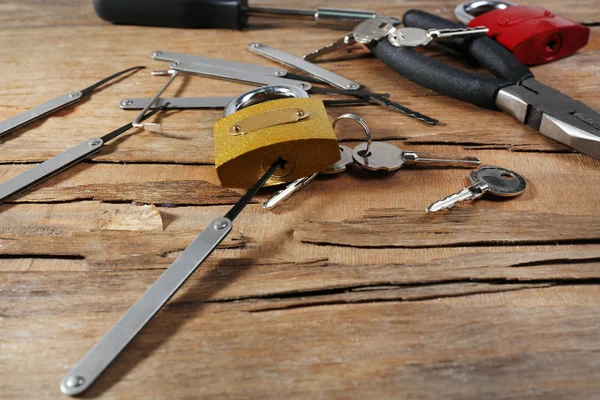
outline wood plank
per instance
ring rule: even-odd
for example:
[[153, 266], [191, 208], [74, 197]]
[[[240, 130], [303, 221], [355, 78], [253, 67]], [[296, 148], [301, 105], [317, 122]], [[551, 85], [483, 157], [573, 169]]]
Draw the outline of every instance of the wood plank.
[[172, 181], [133, 183], [124, 186], [120, 184], [94, 184], [64, 187], [48, 186], [39, 190], [10, 199], [7, 203], [19, 202], [38, 203], [90, 200], [95, 200], [105, 202], [129, 202], [164, 205], [174, 204], [181, 205], [198, 205], [235, 204], [241, 196], [235, 191], [228, 189], [203, 181]]
[[[266, 312], [228, 312], [222, 303], [213, 305], [193, 301], [197, 289], [191, 281], [187, 291], [157, 317], [104, 374], [90, 391], [89, 396], [119, 397], [116, 393], [128, 393], [137, 397], [245, 397], [278, 398], [291, 394], [301, 397], [392, 398], [398, 394], [433, 399], [441, 391], [456, 397], [477, 397], [546, 398], [550, 396], [588, 399], [600, 389], [597, 357], [589, 356], [597, 352], [599, 286], [544, 288], [414, 302], [395, 301], [299, 308]], [[4, 316], [2, 324], [14, 334], [7, 338], [0, 370], [5, 378], [4, 392], [9, 398], [56, 397], [56, 382], [106, 330], [143, 289], [139, 280], [117, 280], [107, 298], [94, 297], [99, 285], [106, 286], [108, 282], [91, 279], [82, 291], [80, 282], [69, 283], [69, 276], [36, 276], [36, 285], [48, 288], [29, 297], [31, 275], [18, 274], [17, 291], [10, 293], [11, 315]], [[24, 387], [17, 376], [36, 376], [36, 380]], [[32, 355], [32, 339], [45, 349]], [[55, 345], [56, 338], [70, 337], [70, 341]], [[73, 304], [79, 304], [77, 317], [72, 314]], [[42, 304], [51, 305], [53, 312], [44, 311]], [[60, 296], [55, 296], [57, 284], [62, 285]]]
[[[600, 217], [584, 216], [567, 216], [529, 211], [513, 213], [473, 209], [456, 208], [446, 213], [428, 213], [399, 209], [368, 210], [368, 214], [363, 219], [338, 222], [310, 222], [300, 225], [294, 233], [296, 239], [308, 243], [345, 246], [370, 247], [426, 247], [449, 246], [473, 244], [478, 245], [488, 244], [563, 243], [583, 242], [594, 243], [600, 242]], [[561, 229], [547, 229], [547, 220], [553, 220]], [[591, 225], [584, 231], [579, 227], [587, 223]], [[493, 223], [502, 220], [502, 224]]]
[[[422, 211], [430, 203], [468, 184], [468, 170], [411, 168], [387, 174], [374, 174], [355, 168], [340, 176], [320, 177], [273, 212], [265, 212], [259, 204], [276, 189], [268, 188], [235, 220], [233, 233], [84, 396], [98, 398], [439, 398], [439, 392], [453, 398], [553, 398], [590, 399], [600, 392], [599, 334], [600, 254], [597, 225], [600, 208], [600, 161], [574, 153], [515, 122], [510, 117], [446, 98], [405, 80], [372, 57], [353, 58], [357, 53], [338, 55], [322, 65], [381, 92], [389, 92], [397, 102], [443, 120], [434, 128], [376, 107], [330, 108], [330, 118], [353, 111], [366, 119], [376, 140], [386, 140], [410, 150], [479, 156], [485, 164], [512, 168], [527, 178], [528, 190], [510, 202], [487, 197], [442, 215], [428, 216]], [[57, 383], [212, 219], [225, 213], [244, 191], [221, 189], [213, 165], [212, 124], [222, 116], [219, 110], [160, 113], [164, 134], [133, 130], [107, 146], [102, 153], [0, 207], [0, 329], [6, 333], [0, 341], [0, 399], [61, 398]], [[300, 55], [340, 37], [341, 31], [316, 28], [309, 22], [261, 18], [245, 32], [113, 26], [96, 18], [91, 1], [25, 1], [0, 3], [0, 121], [60, 94], [80, 89], [120, 69], [140, 64], [150, 67], [104, 88], [79, 104], [2, 138], [0, 145], [0, 183], [87, 138], [102, 135], [130, 121], [136, 113], [117, 109], [121, 98], [152, 96], [165, 80], [148, 73], [167, 64], [149, 60], [148, 53], [158, 48], [267, 65], [277, 65], [246, 51], [246, 44], [255, 40]], [[536, 78], [600, 110], [598, 74], [600, 27], [593, 27], [589, 46], [565, 60], [533, 68]], [[169, 96], [235, 95], [252, 86], [196, 77], [181, 78], [165, 94]], [[575, 20], [600, 21], [596, 0], [529, 1]], [[399, 16], [409, 8], [421, 8], [449, 18], [457, 2], [445, 0], [370, 3], [380, 13]], [[323, 5], [316, 1], [259, 0], [251, 5], [313, 9]], [[356, 125], [340, 124], [337, 134], [351, 148], [364, 138]], [[312, 244], [320, 233], [310, 234], [305, 228], [324, 225], [333, 230], [334, 245]], [[423, 50], [438, 60], [481, 73], [440, 48]], [[365, 2], [333, 0], [327, 7], [365, 8]], [[398, 245], [402, 240], [428, 248], [364, 247], [379, 243]], [[349, 226], [359, 234], [349, 238], [340, 233]], [[431, 217], [437, 224], [412, 227]]]
[[[183, 251], [200, 232], [152, 231], [97, 230], [99, 231], [81, 232], [71, 236], [2, 236], [0, 254], [14, 256], [18, 255], [33, 256], [44, 256], [88, 258], [90, 264], [98, 263], [114, 265], [119, 264], [131, 264], [143, 268], [147, 262], [156, 262], [166, 258], [170, 254]], [[236, 248], [243, 247], [245, 243], [242, 235], [238, 232], [233, 232], [220, 244], [220, 248]], [[170, 264], [174, 259], [164, 260]], [[155, 260], [148, 260], [149, 256]]]
[[[25, 196], [11, 201], [60, 202], [94, 197], [106, 201], [132, 201], [157, 204], [232, 204], [244, 190], [232, 191], [220, 187], [214, 168], [208, 166], [136, 164], [132, 165], [95, 164], [85, 163], [68, 170], [36, 187]], [[374, 173], [355, 166], [345, 173], [328, 177], [319, 177], [305, 189], [295, 195], [269, 215], [291, 214], [295, 212], [314, 214], [310, 210], [319, 209], [322, 220], [361, 217], [367, 208], [399, 207], [423, 210], [431, 203], [461, 189], [468, 184], [469, 169], [406, 167], [391, 173]], [[525, 157], [522, 153], [487, 150], [471, 151], [452, 145], [442, 150], [445, 154], [477, 155], [484, 165], [497, 165], [519, 172], [527, 181], [527, 190], [519, 197], [507, 201], [486, 195], [471, 207], [513, 210], [543, 210], [553, 213], [594, 215], [600, 211], [600, 200], [595, 190], [600, 184], [600, 161], [578, 154], [549, 154], [529, 153]], [[0, 182], [7, 180], [32, 167], [28, 165], [0, 165]], [[424, 152], [440, 152], [440, 146], [416, 145], [402, 148]], [[277, 189], [269, 187], [258, 196], [257, 202], [262, 202]], [[325, 195], [348, 206], [339, 207], [337, 202], [332, 203], [323, 199]], [[0, 218], [11, 206], [0, 206]]]

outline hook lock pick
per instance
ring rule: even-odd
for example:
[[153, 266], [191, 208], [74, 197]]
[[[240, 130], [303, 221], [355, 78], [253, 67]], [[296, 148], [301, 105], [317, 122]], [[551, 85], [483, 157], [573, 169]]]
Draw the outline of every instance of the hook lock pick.
[[142, 66], [136, 66], [118, 72], [101, 80], [94, 84], [80, 91], [74, 91], [57, 97], [8, 119], [4, 121], [0, 122], [0, 138], [16, 129], [17, 129], [66, 107], [81, 101], [84, 97], [89, 95], [101, 86], [118, 77], [129, 72], [145, 68]]

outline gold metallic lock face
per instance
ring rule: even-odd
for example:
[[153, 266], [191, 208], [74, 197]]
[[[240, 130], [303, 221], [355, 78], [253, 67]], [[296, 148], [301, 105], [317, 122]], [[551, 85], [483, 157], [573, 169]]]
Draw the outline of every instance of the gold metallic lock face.
[[[214, 127], [215, 161], [218, 176], [223, 187], [250, 188], [278, 158], [283, 158], [287, 163], [283, 169], [278, 169], [265, 186], [289, 182], [317, 172], [340, 160], [339, 144], [322, 101], [309, 98], [287, 98], [259, 103], [237, 111], [217, 121]], [[250, 127], [245, 132], [243, 126]]]

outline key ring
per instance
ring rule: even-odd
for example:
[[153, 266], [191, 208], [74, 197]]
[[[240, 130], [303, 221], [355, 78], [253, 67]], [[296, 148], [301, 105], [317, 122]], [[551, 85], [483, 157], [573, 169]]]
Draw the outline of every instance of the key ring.
[[232, 99], [226, 106], [224, 112], [224, 116], [227, 116], [246, 107], [266, 101], [281, 98], [308, 98], [310, 97], [308, 93], [299, 87], [291, 85], [274, 85], [270, 86], [263, 86], [246, 92]]
[[354, 114], [349, 113], [341, 115], [334, 121], [332, 125], [334, 130], [338, 122], [342, 119], [349, 119], [354, 121], [361, 125], [365, 133], [367, 140], [367, 147], [361, 156], [369, 156], [371, 147], [372, 140], [372, 136], [370, 130], [362, 118]]

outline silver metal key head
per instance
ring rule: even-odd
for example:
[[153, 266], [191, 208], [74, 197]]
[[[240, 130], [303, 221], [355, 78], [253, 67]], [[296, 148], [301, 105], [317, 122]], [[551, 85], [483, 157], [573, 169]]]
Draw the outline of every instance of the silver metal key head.
[[398, 147], [388, 143], [382, 142], [373, 142], [367, 153], [368, 143], [362, 143], [356, 146], [353, 151], [353, 160], [362, 167], [369, 170], [376, 171], [380, 170], [387, 171], [392, 171], [401, 168], [404, 163], [403, 151]]
[[320, 174], [329, 175], [337, 174], [346, 171], [347, 167], [354, 163], [352, 149], [344, 145], [340, 145], [339, 147], [341, 155], [341, 159], [334, 164], [324, 169], [319, 172]]
[[388, 35], [390, 30], [394, 28], [394, 26], [398, 21], [393, 18], [377, 15], [376, 17], [362, 22], [356, 26], [352, 33], [355, 41], [362, 44], [368, 44], [374, 41], [380, 40]]
[[433, 39], [427, 30], [411, 27], [402, 27], [404, 28], [396, 29], [395, 35], [389, 35], [388, 38], [389, 42], [396, 47], [409, 47], [424, 46], [430, 43]]
[[486, 193], [498, 196], [509, 197], [520, 195], [526, 189], [526, 183], [523, 177], [515, 172], [507, 169], [493, 166], [485, 166], [471, 173], [470, 178], [473, 183], [460, 191], [430, 205], [426, 210], [428, 212], [435, 212], [451, 208], [460, 202], [477, 199]]
[[495, 196], [510, 197], [517, 196], [523, 193], [526, 188], [526, 181], [522, 176], [515, 172], [504, 168], [493, 166], [485, 166], [471, 172], [470, 177], [473, 184], [479, 183], [483, 181], [487, 184], [487, 192]]

